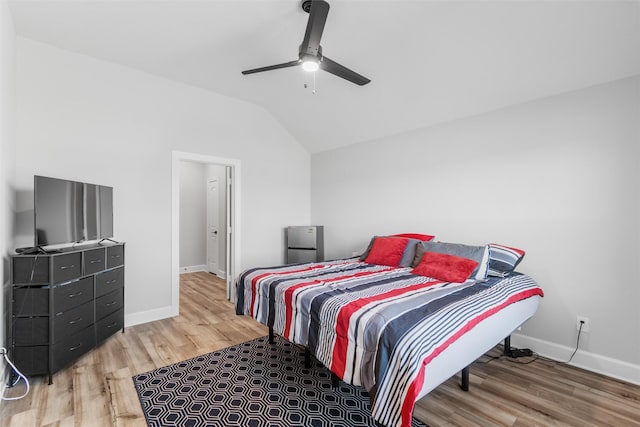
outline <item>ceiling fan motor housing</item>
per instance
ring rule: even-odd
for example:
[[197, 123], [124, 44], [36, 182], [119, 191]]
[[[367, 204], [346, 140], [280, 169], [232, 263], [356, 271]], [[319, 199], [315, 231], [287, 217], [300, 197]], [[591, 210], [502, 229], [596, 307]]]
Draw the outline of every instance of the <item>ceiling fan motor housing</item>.
[[305, 48], [301, 44], [299, 47], [299, 56], [300, 60], [311, 59], [308, 57], [312, 57], [320, 61], [321, 61], [322, 57], [322, 47], [318, 45], [317, 49], [310, 47]]
[[301, 5], [302, 9], [307, 13], [310, 13], [311, 6], [312, 2], [312, 0], [304, 0]]

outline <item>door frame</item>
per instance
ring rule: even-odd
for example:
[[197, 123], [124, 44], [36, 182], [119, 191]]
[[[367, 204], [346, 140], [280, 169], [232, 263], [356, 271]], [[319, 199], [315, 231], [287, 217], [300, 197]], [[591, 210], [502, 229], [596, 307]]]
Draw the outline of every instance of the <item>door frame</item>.
[[179, 151], [172, 151], [172, 212], [171, 273], [171, 316], [179, 316], [179, 277], [180, 207], [180, 161], [188, 161], [206, 164], [216, 164], [230, 167], [231, 181], [230, 185], [233, 190], [233, 196], [231, 200], [231, 214], [228, 220], [228, 227], [231, 227], [231, 238], [227, 240], [227, 245], [232, 248], [229, 259], [230, 267], [227, 272], [227, 298], [235, 303], [235, 289], [232, 285], [235, 277], [240, 273], [241, 259], [241, 166], [240, 160]]

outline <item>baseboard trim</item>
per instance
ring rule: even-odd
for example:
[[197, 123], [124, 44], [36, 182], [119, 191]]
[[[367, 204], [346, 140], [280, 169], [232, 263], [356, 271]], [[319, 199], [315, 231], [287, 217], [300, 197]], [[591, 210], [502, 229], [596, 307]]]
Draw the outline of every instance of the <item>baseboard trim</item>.
[[198, 272], [204, 271], [206, 272], [207, 270], [206, 265], [196, 265], [192, 266], [187, 266], [181, 267], [179, 268], [180, 274]]
[[173, 313], [171, 306], [168, 306], [160, 308], [136, 313], [129, 314], [125, 316], [125, 327], [128, 327], [146, 323], [176, 316], [179, 313]]
[[[613, 378], [637, 385], [640, 385], [640, 365], [619, 360], [578, 349], [570, 364], [577, 367]], [[558, 361], [568, 361], [575, 348], [560, 345], [528, 336], [513, 333], [511, 341], [512, 347], [525, 348], [530, 348], [535, 352], [550, 359]]]

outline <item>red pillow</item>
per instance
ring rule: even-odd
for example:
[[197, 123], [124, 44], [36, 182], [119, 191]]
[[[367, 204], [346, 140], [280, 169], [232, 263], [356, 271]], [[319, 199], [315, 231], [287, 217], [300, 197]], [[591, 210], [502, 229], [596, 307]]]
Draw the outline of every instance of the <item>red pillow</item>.
[[409, 240], [408, 238], [392, 237], [376, 237], [370, 250], [364, 262], [370, 264], [383, 265], [397, 267], [400, 263], [405, 248]]
[[436, 236], [423, 234], [413, 233], [402, 233], [400, 234], [396, 234], [392, 236], [399, 237], [411, 238], [423, 241], [431, 241]]
[[412, 274], [425, 276], [448, 282], [462, 283], [468, 279], [479, 263], [473, 260], [452, 255], [433, 252], [425, 252], [419, 263], [411, 272]]

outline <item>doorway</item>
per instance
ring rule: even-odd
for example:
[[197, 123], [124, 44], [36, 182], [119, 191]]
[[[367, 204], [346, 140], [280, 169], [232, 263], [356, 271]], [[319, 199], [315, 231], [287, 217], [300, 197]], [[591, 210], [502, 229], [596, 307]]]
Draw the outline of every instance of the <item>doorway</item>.
[[[171, 312], [174, 316], [179, 314], [180, 237], [180, 170], [181, 162], [193, 162], [210, 166], [221, 166], [226, 179], [225, 192], [225, 210], [224, 215], [227, 220], [223, 228], [218, 225], [217, 234], [217, 240], [220, 241], [220, 235], [226, 236], [224, 249], [225, 254], [224, 267], [227, 299], [235, 302], [235, 294], [233, 284], [233, 280], [239, 272], [240, 260], [240, 193], [240, 161], [235, 159], [229, 159], [203, 155], [199, 154], [174, 151], [172, 155], [172, 301]], [[216, 268], [221, 271], [221, 267], [218, 262]], [[218, 198], [221, 192], [218, 184]], [[218, 212], [221, 217], [222, 212]], [[207, 259], [207, 269], [209, 268]]]

